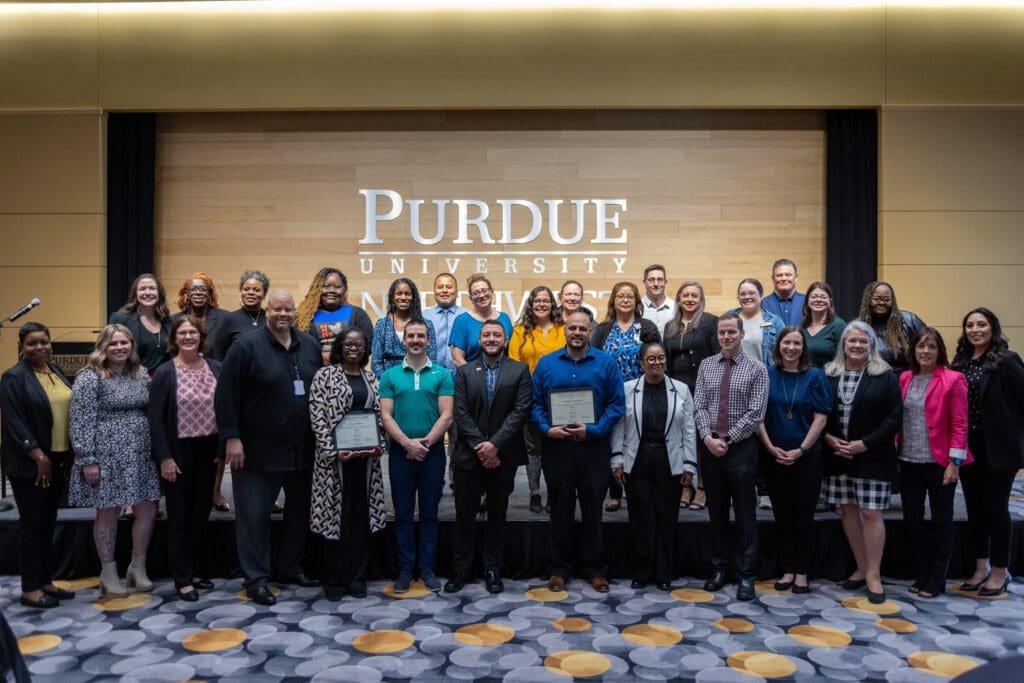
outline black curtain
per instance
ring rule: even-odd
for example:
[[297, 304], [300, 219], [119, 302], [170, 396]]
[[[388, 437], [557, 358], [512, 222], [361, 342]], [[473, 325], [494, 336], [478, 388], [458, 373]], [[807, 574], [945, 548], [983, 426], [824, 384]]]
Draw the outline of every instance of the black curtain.
[[154, 211], [156, 120], [156, 114], [112, 113], [107, 118], [107, 313], [117, 310], [125, 301], [129, 286], [140, 273], [152, 272], [154, 261]]
[[827, 219], [826, 242], [826, 279], [834, 290], [837, 315], [848, 321], [857, 317], [861, 294], [866, 284], [877, 278], [878, 230], [877, 208], [878, 176], [877, 170], [878, 116], [876, 110], [834, 110], [826, 112], [826, 213]]

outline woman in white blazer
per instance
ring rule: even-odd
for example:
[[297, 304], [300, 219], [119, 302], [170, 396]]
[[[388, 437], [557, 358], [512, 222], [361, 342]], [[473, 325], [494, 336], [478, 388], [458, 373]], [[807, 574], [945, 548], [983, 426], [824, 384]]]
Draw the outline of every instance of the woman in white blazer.
[[625, 382], [626, 411], [613, 432], [611, 465], [614, 476], [627, 490], [629, 521], [634, 542], [635, 567], [632, 588], [644, 588], [652, 579], [660, 590], [671, 590], [675, 529], [678, 519], [678, 503], [683, 487], [689, 486], [696, 471], [696, 434], [691, 393], [685, 384], [666, 376], [667, 353], [660, 342], [651, 342], [641, 347], [640, 356], [644, 376]]

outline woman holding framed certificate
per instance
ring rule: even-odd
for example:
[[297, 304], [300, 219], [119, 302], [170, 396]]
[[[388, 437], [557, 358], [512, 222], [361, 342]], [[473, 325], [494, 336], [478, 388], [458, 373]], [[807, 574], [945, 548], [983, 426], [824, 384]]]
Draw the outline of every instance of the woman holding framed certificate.
[[369, 554], [370, 535], [384, 528], [385, 518], [383, 479], [380, 458], [386, 446], [380, 420], [378, 378], [365, 368], [370, 355], [367, 337], [359, 328], [349, 327], [332, 346], [329, 365], [317, 371], [310, 388], [309, 405], [311, 422], [316, 441], [310, 520], [311, 529], [326, 539], [321, 576], [326, 598], [339, 601], [346, 592], [354, 598], [366, 597], [365, 577]]

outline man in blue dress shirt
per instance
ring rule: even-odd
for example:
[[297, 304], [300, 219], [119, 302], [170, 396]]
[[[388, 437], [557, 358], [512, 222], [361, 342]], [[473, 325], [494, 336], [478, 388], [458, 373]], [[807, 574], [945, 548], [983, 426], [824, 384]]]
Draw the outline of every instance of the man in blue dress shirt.
[[790, 259], [779, 259], [773, 264], [772, 273], [772, 281], [775, 289], [771, 294], [763, 298], [761, 305], [763, 309], [781, 317], [787, 326], [791, 325], [800, 326], [802, 322], [805, 297], [803, 293], [796, 291], [798, 275], [796, 264]]
[[[452, 274], [446, 272], [435, 276], [433, 287], [435, 306], [423, 310], [422, 315], [424, 319], [432, 324], [435, 331], [436, 349], [436, 364], [448, 370], [454, 382], [456, 368], [452, 359], [449, 337], [455, 318], [467, 311], [456, 303], [459, 295], [457, 280]], [[454, 421], [447, 434], [447, 443], [446, 454], [449, 463], [448, 470], [449, 480], [454, 490], [453, 451], [456, 440], [456, 426]]]
[[[580, 504], [583, 534], [580, 556], [582, 577], [588, 579], [595, 590], [604, 593], [609, 590], [604, 563], [602, 532], [602, 505], [608, 486], [611, 453], [610, 440], [611, 432], [625, 411], [623, 379], [617, 363], [612, 356], [589, 346], [593, 323], [588, 311], [580, 311], [570, 315], [565, 322], [566, 347], [540, 358], [533, 375], [533, 418], [544, 438], [542, 465], [548, 487], [551, 521], [549, 559], [550, 567], [549, 590], [564, 591], [566, 577], [572, 572], [571, 538], [577, 497]], [[590, 389], [593, 393], [595, 423], [552, 424], [550, 393], [559, 389]]]

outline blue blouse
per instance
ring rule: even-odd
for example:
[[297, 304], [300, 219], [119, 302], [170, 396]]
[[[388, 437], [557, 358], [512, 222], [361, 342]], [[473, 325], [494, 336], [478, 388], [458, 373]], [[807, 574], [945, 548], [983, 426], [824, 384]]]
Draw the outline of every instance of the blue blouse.
[[[769, 383], [769, 394], [764, 423], [765, 428], [772, 443], [784, 450], [792, 450], [798, 448], [810, 429], [815, 413], [828, 415], [833, 408], [832, 392], [826, 376], [821, 369], [814, 367], [800, 373], [782, 371], [773, 365], [768, 365]], [[822, 447], [820, 439], [806, 452], [819, 453]], [[792, 419], [786, 418], [791, 409]]]
[[[453, 346], [462, 350], [468, 363], [480, 358], [479, 335], [484, 324], [468, 312], [455, 318], [449, 336], [449, 345]], [[511, 339], [512, 333], [512, 321], [506, 312], [498, 313], [497, 319], [505, 329], [506, 339]]]
[[[371, 368], [375, 376], [381, 377], [386, 370], [397, 365], [400, 365], [406, 354], [405, 346], [395, 329], [390, 315], [378, 319], [374, 329], [371, 348]], [[425, 321], [428, 330], [429, 340], [427, 355], [433, 364], [437, 361], [437, 349], [433, 324], [429, 321]]]
[[643, 344], [640, 338], [640, 323], [638, 319], [624, 331], [617, 322], [613, 323], [603, 346], [603, 350], [614, 357], [625, 382], [639, 377], [644, 373], [640, 363], [640, 350]]

